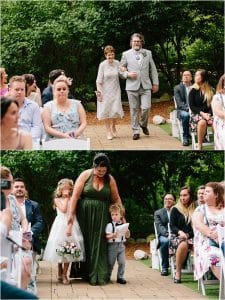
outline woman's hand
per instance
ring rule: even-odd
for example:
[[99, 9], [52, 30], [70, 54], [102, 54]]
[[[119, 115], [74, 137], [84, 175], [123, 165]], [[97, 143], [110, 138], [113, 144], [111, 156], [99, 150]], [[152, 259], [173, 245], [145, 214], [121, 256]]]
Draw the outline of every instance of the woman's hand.
[[209, 238], [213, 240], [218, 241], [218, 235], [216, 230], [210, 230], [209, 234]]
[[103, 98], [102, 96], [102, 92], [99, 90], [98, 90], [94, 93], [96, 93], [97, 100], [100, 102], [102, 102]]
[[186, 239], [184, 240], [188, 239], [187, 235], [182, 231], [180, 230], [178, 233], [179, 238], [182, 239]]
[[66, 236], [68, 236], [68, 237], [72, 235], [72, 224], [71, 223], [67, 225], [66, 230]]

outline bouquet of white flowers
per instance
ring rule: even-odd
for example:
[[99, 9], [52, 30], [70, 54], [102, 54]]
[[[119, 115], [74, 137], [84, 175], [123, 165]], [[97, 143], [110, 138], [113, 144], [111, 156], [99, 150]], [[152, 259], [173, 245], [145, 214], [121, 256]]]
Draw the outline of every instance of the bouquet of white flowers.
[[58, 246], [60, 247], [56, 249], [56, 253], [63, 258], [62, 259], [62, 260], [71, 261], [79, 261], [79, 259], [81, 255], [81, 248], [80, 250], [75, 242], [67, 241], [66, 241], [62, 244]]

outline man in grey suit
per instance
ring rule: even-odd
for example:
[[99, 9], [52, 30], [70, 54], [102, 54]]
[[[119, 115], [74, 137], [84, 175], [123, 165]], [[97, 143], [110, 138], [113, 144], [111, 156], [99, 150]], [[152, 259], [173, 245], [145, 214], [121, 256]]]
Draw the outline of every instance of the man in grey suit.
[[[149, 131], [147, 127], [149, 111], [151, 106], [151, 90], [154, 94], [158, 91], [158, 87], [159, 83], [157, 70], [154, 62], [152, 58], [152, 54], [150, 50], [144, 49], [142, 47], [144, 44], [144, 36], [138, 33], [134, 33], [131, 37], [130, 43], [131, 45], [131, 49], [127, 51], [123, 52], [121, 60], [121, 69], [120, 73], [126, 80], [126, 89], [128, 97], [130, 109], [132, 127], [133, 131], [133, 140], [138, 140], [140, 137], [140, 128], [142, 128], [144, 134], [149, 136]], [[138, 111], [141, 106], [141, 116], [139, 122]], [[125, 67], [126, 71], [123, 71]]]
[[192, 76], [191, 72], [187, 70], [183, 72], [182, 77], [182, 82], [174, 87], [174, 95], [177, 106], [177, 118], [181, 120], [183, 129], [183, 146], [188, 146], [189, 144], [189, 122], [190, 118], [189, 109], [189, 105], [188, 96], [191, 88], [191, 84]]
[[170, 211], [172, 207], [175, 204], [176, 200], [176, 196], [170, 193], [166, 193], [164, 197], [164, 208], [155, 211], [154, 216], [154, 220], [156, 227], [157, 232], [159, 241], [159, 245], [156, 247], [160, 247], [160, 250], [162, 258], [162, 270], [161, 275], [164, 276], [168, 276], [169, 258], [169, 249], [168, 228], [168, 224], [170, 221]]

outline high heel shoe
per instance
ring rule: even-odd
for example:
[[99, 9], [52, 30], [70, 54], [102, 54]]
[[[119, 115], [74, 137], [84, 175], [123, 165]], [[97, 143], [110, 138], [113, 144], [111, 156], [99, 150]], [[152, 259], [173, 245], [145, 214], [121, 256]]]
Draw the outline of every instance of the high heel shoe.
[[179, 284], [181, 283], [181, 280], [179, 279], [174, 278], [174, 283]]
[[179, 284], [181, 283], [181, 279], [177, 279], [176, 277], [176, 273], [174, 279], [174, 283]]
[[110, 140], [114, 139], [113, 138], [113, 135], [110, 133], [107, 134], [107, 139]]

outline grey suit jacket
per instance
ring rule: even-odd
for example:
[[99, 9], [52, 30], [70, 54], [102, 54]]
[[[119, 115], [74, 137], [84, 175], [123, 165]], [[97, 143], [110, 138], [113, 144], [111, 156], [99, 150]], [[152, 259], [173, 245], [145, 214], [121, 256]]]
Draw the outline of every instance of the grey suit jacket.
[[185, 86], [181, 81], [181, 83], [175, 86], [174, 89], [174, 95], [177, 106], [177, 117], [179, 118], [181, 109], [182, 110], [187, 112], [189, 111], [188, 98]]
[[169, 221], [166, 208], [164, 208], [157, 210], [154, 214], [154, 221], [156, 225], [157, 232], [160, 237], [160, 235], [163, 236], [168, 237], [168, 225]]
[[[120, 72], [121, 75], [125, 78], [126, 78], [126, 90], [131, 91], [137, 91], [140, 87], [141, 84], [144, 90], [148, 90], [152, 88], [152, 84], [154, 84], [158, 85], [159, 83], [157, 70], [155, 64], [153, 60], [151, 51], [146, 49], [141, 49], [140, 51], [142, 54], [142, 60], [141, 65], [138, 64], [138, 60], [136, 60], [135, 53], [133, 49], [130, 49], [130, 50], [123, 52], [121, 60], [120, 65], [127, 68], [126, 72]], [[137, 73], [137, 79], [132, 79], [127, 77], [127, 72], [136, 71]]]

